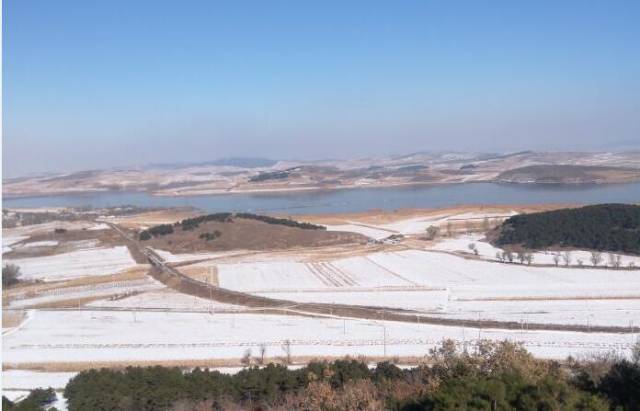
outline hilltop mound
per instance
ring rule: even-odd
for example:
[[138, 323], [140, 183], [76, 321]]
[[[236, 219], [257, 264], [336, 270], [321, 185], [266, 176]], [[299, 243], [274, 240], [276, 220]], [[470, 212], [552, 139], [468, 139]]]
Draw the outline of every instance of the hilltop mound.
[[200, 251], [225, 251], [238, 249], [251, 250], [262, 250], [285, 249], [296, 247], [314, 247], [353, 243], [365, 243], [367, 238], [359, 234], [340, 232], [326, 231], [324, 227], [308, 223], [303, 223], [288, 219], [283, 219], [245, 213], [234, 214], [228, 213], [218, 213], [183, 220], [174, 224], [165, 224], [153, 227], [140, 233], [140, 239], [144, 245], [177, 253]]
[[532, 165], [513, 169], [500, 173], [496, 179], [498, 182], [521, 183], [552, 184], [574, 184], [605, 183], [635, 181], [640, 177], [640, 170], [631, 168], [572, 165]]
[[529, 248], [545, 248], [555, 246], [640, 254], [640, 206], [621, 204], [603, 204], [571, 209], [563, 209], [538, 213], [516, 215], [506, 220], [499, 229], [499, 233], [496, 241], [498, 245], [522, 245]]

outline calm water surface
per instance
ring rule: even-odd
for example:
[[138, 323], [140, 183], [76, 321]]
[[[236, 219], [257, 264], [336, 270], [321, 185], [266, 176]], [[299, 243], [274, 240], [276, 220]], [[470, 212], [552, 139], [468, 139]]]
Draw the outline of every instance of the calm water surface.
[[339, 190], [284, 193], [227, 194], [217, 195], [177, 197], [158, 197], [136, 192], [113, 192], [20, 198], [3, 198], [3, 207], [67, 207], [88, 206], [99, 207], [125, 205], [164, 207], [177, 206], [192, 206], [208, 211], [238, 211], [298, 214], [353, 212], [375, 209], [421, 208], [440, 207], [464, 204], [521, 204], [576, 203], [587, 204], [609, 202], [640, 203], [640, 183], [607, 185], [526, 185], [482, 183], [448, 185], [377, 188], [360, 188]]

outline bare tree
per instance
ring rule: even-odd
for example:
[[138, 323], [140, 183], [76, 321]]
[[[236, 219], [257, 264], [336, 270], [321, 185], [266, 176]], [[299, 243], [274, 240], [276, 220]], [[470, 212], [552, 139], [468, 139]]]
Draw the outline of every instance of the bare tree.
[[241, 364], [242, 362], [243, 366], [247, 367], [251, 365], [251, 360], [252, 352], [250, 348], [248, 348], [244, 353], [241, 359]]
[[534, 255], [530, 252], [526, 252], [524, 256], [524, 259], [527, 264], [527, 265], [531, 265], [532, 261], [533, 263]]
[[503, 258], [507, 261], [511, 263], [514, 261], [514, 257], [513, 253], [509, 250], [507, 250], [503, 252]]
[[560, 254], [556, 252], [557, 253], [553, 253], [553, 256], [552, 256], [554, 264], [557, 267], [559, 264], [561, 258]]
[[502, 254], [499, 250], [497, 253], [496, 251], [496, 259], [501, 262], [504, 262], [504, 258], [503, 253]]
[[517, 258], [520, 262], [523, 265], [526, 260], [526, 253], [524, 251], [521, 251], [517, 252]]
[[432, 240], [436, 238], [439, 233], [439, 228], [435, 226], [431, 225], [426, 229], [426, 239], [428, 240]]
[[261, 343], [259, 346], [259, 356], [257, 362], [258, 360], [259, 365], [263, 365], [264, 363], [266, 352], [266, 345], [265, 343]]
[[571, 264], [572, 258], [572, 254], [570, 251], [566, 251], [562, 253], [562, 258], [565, 266], [569, 266]]
[[452, 236], [453, 232], [452, 228], [452, 224], [451, 221], [448, 221], [446, 227], [447, 236], [450, 237]]
[[292, 363], [291, 356], [292, 358], [291, 348], [291, 344], [290, 340], [286, 339], [282, 345], [282, 350], [284, 351], [286, 364], [289, 365]]
[[577, 259], [577, 262], [578, 266], [582, 267], [584, 264], [583, 260], [581, 259]]
[[489, 231], [490, 227], [490, 223], [488, 218], [486, 216], [483, 220], [483, 230], [486, 231], [484, 232]]
[[594, 251], [596, 250], [592, 251], [591, 250], [591, 255], [590, 260], [592, 264], [594, 267], [598, 265], [602, 262], [602, 253], [599, 251]]
[[468, 245], [468, 249], [472, 251], [476, 256], [477, 254], [478, 256], [479, 252], [475, 243], [471, 243], [469, 244]]
[[619, 269], [622, 263], [622, 260], [620, 255], [612, 253], [609, 253], [608, 256], [609, 264], [612, 268]]
[[633, 269], [636, 267], [635, 262], [632, 261], [628, 263], [628, 268]]

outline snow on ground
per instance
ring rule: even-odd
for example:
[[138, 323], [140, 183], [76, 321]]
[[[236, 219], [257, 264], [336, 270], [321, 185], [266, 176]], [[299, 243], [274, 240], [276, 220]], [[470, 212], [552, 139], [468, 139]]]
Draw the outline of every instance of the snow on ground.
[[329, 262], [312, 262], [306, 263], [288, 260], [265, 261], [217, 265], [219, 285], [224, 288], [250, 292], [269, 291], [322, 290], [334, 288], [356, 287], [375, 288], [402, 287], [413, 286], [417, 284], [396, 273], [392, 272], [366, 257], [352, 257]]
[[351, 232], [361, 234], [376, 240], [380, 240], [389, 236], [395, 234], [394, 232], [356, 223], [347, 223], [349, 224], [333, 225], [326, 225], [327, 231], [332, 231]]
[[501, 321], [513, 321], [527, 323], [545, 323], [581, 325], [591, 326], [595, 325], [610, 326], [635, 327], [640, 331], [640, 298], [636, 299], [590, 300], [496, 300], [484, 301], [472, 300], [468, 301], [456, 300], [451, 300], [445, 303], [446, 309], [438, 313], [429, 313], [429, 315], [460, 319], [493, 319]]
[[327, 291], [338, 288], [356, 291], [366, 288], [377, 288], [384, 289], [417, 286], [439, 289], [448, 288], [452, 299], [485, 298], [531, 298], [640, 297], [640, 270], [608, 270], [589, 268], [572, 268], [548, 266], [532, 266], [467, 259], [446, 253], [415, 250], [407, 250], [395, 252], [381, 252], [327, 262], [304, 263], [287, 260], [225, 264], [217, 264], [220, 287], [249, 292], [303, 291]]
[[174, 254], [170, 252], [164, 250], [156, 249], [152, 250], [159, 255], [165, 261], [169, 263], [177, 263], [189, 261], [194, 261], [198, 260], [211, 259], [228, 256], [240, 253], [242, 253], [237, 251], [233, 252], [204, 253], [196, 253]]
[[11, 401], [16, 402], [16, 401], [20, 401], [27, 397], [31, 391], [27, 390], [16, 390], [5, 388], [3, 386], [2, 395], [4, 396]]
[[42, 280], [46, 281], [66, 279], [87, 276], [113, 274], [132, 267], [136, 265], [126, 246], [116, 246], [118, 247], [84, 249], [56, 255], [21, 259], [5, 259], [6, 262], [18, 265], [22, 274], [21, 278], [29, 280]]
[[108, 225], [104, 223], [100, 223], [91, 227], [87, 228], [88, 231], [96, 231], [109, 229], [112, 228]]
[[394, 234], [412, 235], [425, 233], [427, 227], [432, 225], [442, 227], [449, 222], [458, 223], [464, 221], [472, 221], [477, 223], [481, 222], [485, 219], [502, 219], [518, 214], [514, 211], [502, 213], [474, 213], [474, 212], [454, 214], [440, 214], [402, 219], [390, 223], [377, 225], [360, 223], [356, 221], [349, 221], [345, 224], [337, 225], [326, 225], [328, 231], [343, 231], [359, 233], [374, 239], [379, 240]]
[[420, 285], [431, 287], [449, 287], [452, 299], [459, 298], [535, 297], [539, 298], [560, 297], [567, 298], [640, 296], [640, 270], [606, 270], [589, 268], [539, 267], [516, 264], [510, 264], [467, 259], [444, 253], [413, 250], [396, 252], [371, 254], [368, 258], [391, 271], [400, 274], [404, 277]]
[[52, 240], [48, 241], [39, 241], [27, 243], [22, 246], [22, 247], [26, 248], [35, 247], [45, 247], [54, 246], [58, 245], [59, 242], [55, 240]]
[[295, 292], [268, 292], [256, 293], [259, 295], [271, 298], [302, 302], [324, 303], [354, 305], [374, 307], [390, 307], [425, 312], [440, 311], [446, 309], [448, 293], [447, 290], [383, 290], [367, 289], [369, 290], [325, 291]]
[[236, 290], [247, 291], [288, 289], [292, 290], [310, 288], [322, 288], [327, 286], [325, 281], [321, 278], [313, 273], [306, 264], [298, 262], [288, 261], [263, 262], [228, 264], [220, 264], [217, 266], [218, 270], [218, 282], [220, 287]]
[[263, 342], [267, 347], [267, 357], [284, 356], [283, 344], [289, 340], [292, 356], [333, 356], [356, 355], [420, 356], [446, 338], [454, 339], [461, 344], [478, 339], [511, 340], [520, 342], [536, 356], [551, 358], [563, 358], [567, 356], [615, 350], [628, 354], [637, 339], [636, 334], [594, 334], [570, 332], [483, 330], [468, 328], [357, 320], [252, 314], [217, 314], [161, 312], [37, 311], [28, 323], [15, 332], [3, 338], [3, 359], [6, 365], [46, 363], [102, 361], [171, 360], [240, 358], [248, 348], [256, 353]]
[[151, 291], [116, 300], [97, 300], [87, 305], [93, 307], [112, 308], [151, 309], [183, 310], [204, 311], [214, 309], [232, 309], [245, 308], [231, 304], [226, 304], [177, 292], [169, 289], [162, 289], [164, 290]]
[[2, 395], [14, 402], [22, 400], [30, 394], [30, 390], [38, 388], [53, 388], [56, 392], [56, 400], [48, 406], [61, 411], [65, 411], [68, 409], [66, 400], [62, 395], [62, 391], [70, 379], [74, 377], [77, 373], [69, 372], [37, 372], [25, 370], [4, 370], [2, 373]]
[[40, 387], [45, 388], [64, 389], [68, 381], [78, 373], [71, 372], [40, 372], [24, 370], [4, 370], [2, 373], [2, 383], [3, 389], [9, 389], [16, 390], [20, 389], [25, 390], [35, 389]]
[[[469, 244], [474, 244], [478, 251], [478, 255], [484, 259], [496, 261], [496, 254], [504, 251], [500, 248], [498, 248], [483, 240], [484, 234], [468, 234], [460, 236], [442, 239], [430, 249], [470, 254], [474, 253], [468, 248]], [[561, 253], [558, 251], [540, 251], [533, 253], [533, 264], [551, 265], [555, 265], [554, 254]], [[581, 260], [585, 266], [591, 265], [591, 252], [582, 250], [575, 250], [570, 252], [571, 257], [570, 266], [579, 266], [578, 260]], [[640, 257], [634, 256], [620, 255], [622, 267], [628, 267], [629, 263], [633, 263], [640, 268]], [[599, 265], [603, 266], [608, 264], [609, 253], [602, 253], [602, 261]], [[565, 266], [564, 261], [560, 257], [559, 265]]]
[[166, 287], [157, 281], [149, 278], [144, 279], [110, 282], [72, 287], [62, 287], [40, 292], [34, 295], [30, 293], [15, 296], [11, 301], [9, 307], [16, 308], [32, 306], [60, 301], [71, 300], [113, 295], [119, 295], [161, 289]]
[[488, 318], [509, 321], [527, 317], [529, 321], [573, 324], [628, 325], [632, 323], [640, 325], [640, 270], [611, 270], [498, 263], [464, 258], [441, 252], [412, 250], [393, 252], [382, 252], [325, 262], [305, 263], [284, 260], [276, 261], [218, 265], [218, 279], [221, 287], [292, 301], [334, 303], [397, 308], [436, 313], [457, 318]]
[[3, 237], [27, 236], [27, 237], [35, 233], [53, 232], [54, 229], [61, 228], [68, 230], [75, 230], [88, 229], [96, 224], [91, 221], [52, 221], [46, 223], [29, 225], [3, 229]]
[[2, 237], [2, 253], [4, 253], [8, 252], [12, 250], [11, 246], [19, 242], [28, 238], [29, 238], [29, 236], [23, 235], [9, 235], [5, 234], [5, 230], [3, 230]]

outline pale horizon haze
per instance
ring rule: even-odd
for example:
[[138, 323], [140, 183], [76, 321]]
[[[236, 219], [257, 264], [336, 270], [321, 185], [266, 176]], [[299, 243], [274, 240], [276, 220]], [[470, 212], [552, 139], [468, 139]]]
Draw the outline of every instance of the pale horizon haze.
[[379, 156], [425, 151], [494, 151], [544, 150], [578, 151], [638, 149], [640, 140], [640, 1], [486, 2], [464, 1], [347, 1], [300, 2], [286, 1], [84, 1], [4, 0], [3, 5], [3, 176], [13, 177], [31, 173], [70, 171], [161, 163], [194, 162], [230, 157], [263, 157], [275, 159], [311, 159]]

